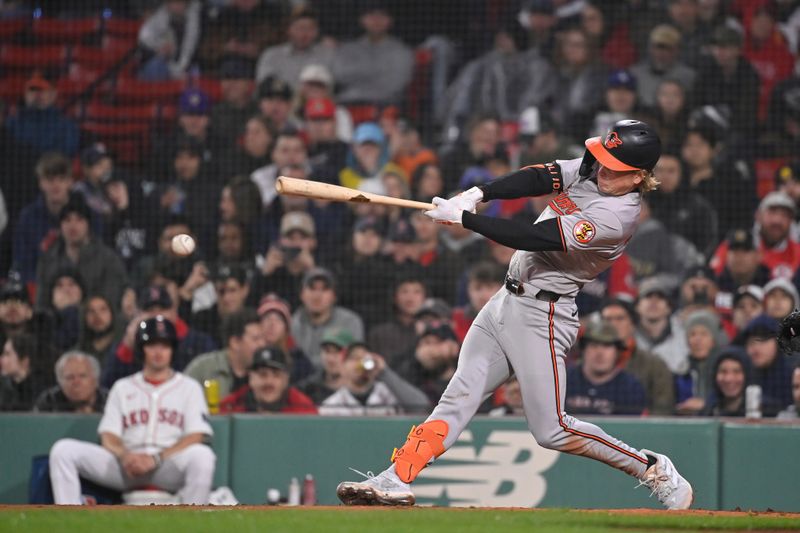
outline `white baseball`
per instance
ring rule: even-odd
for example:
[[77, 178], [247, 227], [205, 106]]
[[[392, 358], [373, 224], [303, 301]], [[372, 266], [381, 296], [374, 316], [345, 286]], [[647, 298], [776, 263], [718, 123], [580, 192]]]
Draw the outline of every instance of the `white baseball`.
[[171, 242], [171, 248], [174, 253], [179, 256], [188, 256], [194, 251], [196, 246], [195, 241], [189, 234], [179, 234], [174, 236]]

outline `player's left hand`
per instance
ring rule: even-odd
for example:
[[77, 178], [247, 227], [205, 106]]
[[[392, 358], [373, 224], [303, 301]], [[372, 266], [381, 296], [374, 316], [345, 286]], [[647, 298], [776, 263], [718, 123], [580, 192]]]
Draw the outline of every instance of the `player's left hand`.
[[431, 218], [435, 221], [444, 224], [461, 224], [462, 220], [463, 210], [458, 207], [455, 202], [439, 197], [434, 197], [432, 203], [436, 206], [434, 209], [423, 212], [425, 215]]
[[483, 191], [478, 187], [473, 187], [466, 191], [462, 192], [450, 199], [457, 208], [474, 213], [475, 213], [477, 204], [483, 200]]

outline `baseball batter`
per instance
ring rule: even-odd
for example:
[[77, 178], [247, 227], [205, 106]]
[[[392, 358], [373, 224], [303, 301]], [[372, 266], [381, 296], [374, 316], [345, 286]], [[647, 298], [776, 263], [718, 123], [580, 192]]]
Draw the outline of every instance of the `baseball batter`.
[[102, 446], [69, 438], [56, 441], [50, 452], [50, 474], [55, 504], [83, 504], [79, 476], [115, 490], [124, 491], [153, 485], [179, 494], [181, 502], [187, 504], [208, 504], [216, 458], [212, 450], [202, 442], [213, 434], [207, 419], [207, 408], [202, 389], [195, 380], [173, 370], [170, 365], [177, 342], [176, 330], [171, 322], [159, 315], [141, 323], [137, 332], [137, 352], [143, 356], [143, 371], [116, 382], [112, 388], [98, 430]]
[[[528, 427], [540, 446], [595, 459], [632, 475], [653, 491], [668, 509], [686, 509], [692, 504], [693, 490], [666, 456], [646, 450], [638, 450], [606, 434], [601, 428], [567, 415], [563, 409], [566, 386], [565, 356], [576, 339], [579, 326], [575, 296], [581, 288], [609, 267], [621, 254], [635, 230], [639, 218], [641, 195], [658, 185], [652, 171], [661, 154], [660, 138], [649, 125], [635, 120], [618, 121], [605, 137], [588, 138], [584, 157], [525, 168], [449, 199], [434, 198], [435, 209], [425, 213], [438, 222], [463, 226], [517, 250], [510, 263], [505, 284], [477, 316], [464, 341], [456, 371], [440, 401], [426, 421], [410, 431], [405, 444], [391, 455], [392, 466], [362, 482], [342, 482], [336, 492], [345, 504], [413, 505], [414, 497], [410, 485], [421, 471], [454, 443], [482, 402], [513, 373], [519, 381]], [[475, 215], [477, 202], [545, 195], [552, 192], [559, 193], [533, 225]]]

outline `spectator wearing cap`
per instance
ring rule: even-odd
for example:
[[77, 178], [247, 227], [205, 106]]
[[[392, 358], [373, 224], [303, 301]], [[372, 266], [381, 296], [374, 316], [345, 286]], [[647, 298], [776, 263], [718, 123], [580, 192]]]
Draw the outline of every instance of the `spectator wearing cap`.
[[264, 414], [317, 414], [317, 409], [311, 399], [295, 387], [290, 385], [290, 374], [292, 362], [287, 353], [279, 347], [269, 346], [255, 352], [247, 373], [248, 382], [220, 400], [220, 413], [246, 412]]
[[108, 358], [109, 354], [122, 338], [126, 325], [120, 313], [115, 311], [106, 298], [100, 295], [89, 295], [80, 310], [80, 325], [78, 341], [74, 348], [84, 353], [91, 355], [101, 363]]
[[339, 101], [343, 103], [366, 103], [379, 105], [396, 104], [402, 101], [404, 92], [411, 79], [414, 59], [411, 49], [399, 40], [388, 33], [394, 20], [385, 2], [378, 1], [365, 2], [361, 10], [359, 21], [365, 33], [360, 39], [343, 44], [337, 51], [333, 65], [334, 77], [341, 86]]
[[42, 391], [51, 386], [52, 382], [51, 373], [52, 363], [42, 345], [35, 336], [29, 333], [22, 333], [14, 337], [5, 340], [0, 358], [0, 411], [29, 411], [33, 406], [36, 399]]
[[320, 352], [321, 339], [326, 329], [331, 328], [340, 328], [351, 332], [355, 340], [364, 340], [364, 327], [361, 318], [352, 311], [343, 307], [336, 305], [337, 293], [336, 281], [333, 274], [327, 269], [316, 267], [305, 272], [302, 280], [300, 294], [300, 300], [302, 304], [293, 314], [291, 329], [299, 347], [310, 357], [316, 366], [321, 366], [317, 356]]
[[[755, 216], [757, 231], [755, 237], [758, 251], [762, 262], [770, 271], [770, 277], [791, 277], [800, 265], [800, 244], [791, 237], [791, 229], [796, 211], [796, 206], [793, 200], [787, 194], [774, 191], [765, 196], [761, 201]], [[716, 251], [710, 263], [716, 272], [721, 272], [723, 265], [727, 264], [728, 242], [722, 242]]]
[[354, 341], [352, 334], [348, 331], [340, 328], [328, 328], [323, 335], [321, 342], [319, 355], [320, 363], [319, 367], [315, 372], [300, 383], [298, 387], [301, 391], [311, 398], [315, 405], [319, 405], [343, 386], [342, 368], [344, 361], [345, 351]]
[[653, 276], [642, 280], [639, 285], [639, 292], [635, 305], [635, 309], [639, 318], [635, 337], [637, 345], [659, 357], [665, 362], [672, 373], [677, 374], [682, 374], [689, 368], [687, 359], [688, 347], [686, 343], [685, 331], [679, 319], [672, 314], [673, 306], [671, 296], [675, 289], [674, 285], [669, 279], [658, 276]]
[[66, 352], [60, 356], [55, 365], [55, 373], [57, 385], [42, 392], [35, 401], [33, 408], [36, 412], [94, 413], [102, 413], [108, 396], [108, 389], [99, 386], [100, 366], [96, 358], [76, 350]]
[[342, 374], [343, 386], [323, 401], [319, 410], [322, 416], [382, 416], [413, 412], [427, 412], [430, 406], [428, 399], [423, 392], [407, 382], [392, 370], [386, 363], [382, 356], [369, 350], [367, 345], [357, 342], [351, 344], [343, 351]]
[[[737, 229], [729, 232], [727, 239], [727, 250], [725, 267], [717, 277], [717, 283], [721, 292], [720, 296], [726, 299], [728, 304], [739, 287], [749, 285], [763, 286], [770, 280], [770, 270], [761, 261], [759, 252], [756, 248], [755, 241], [751, 229]], [[724, 305], [726, 309], [730, 305]]]
[[[136, 331], [142, 321], [161, 315], [173, 324], [177, 334], [178, 344], [171, 361], [172, 368], [182, 370], [197, 356], [215, 349], [219, 344], [209, 335], [191, 326], [178, 315], [179, 298], [177, 287], [174, 282], [165, 282], [165, 280], [154, 280], [154, 283], [142, 288], [137, 296], [137, 304], [138, 312], [128, 324], [119, 342], [108, 351], [102, 366], [101, 384], [110, 389], [116, 380], [133, 374], [141, 369], [141, 361], [134, 356]], [[104, 320], [97, 318], [99, 333], [109, 333], [101, 328]]]
[[647, 57], [632, 67], [630, 71], [637, 81], [635, 88], [639, 104], [646, 107], [652, 108], [656, 106], [656, 96], [658, 88], [663, 81], [669, 79], [680, 83], [682, 87], [691, 89], [694, 85], [696, 71], [681, 60], [681, 51], [686, 45], [683, 41], [681, 33], [675, 26], [668, 24], [661, 24], [656, 26], [650, 31]]
[[388, 194], [383, 180], [383, 175], [392, 171], [405, 177], [403, 171], [393, 163], [390, 162], [385, 136], [380, 126], [373, 122], [364, 122], [356, 128], [347, 158], [347, 166], [339, 174], [339, 183], [344, 186], [378, 194]]
[[762, 121], [766, 117], [770, 94], [777, 83], [791, 76], [795, 66], [795, 58], [790, 50], [779, 23], [776, 3], [769, 0], [760, 0], [752, 3], [752, 12], [744, 14], [743, 20], [745, 28], [745, 35], [742, 55], [753, 67], [759, 75], [761, 82], [759, 117]]
[[724, 417], [744, 417], [746, 413], [746, 402], [745, 393], [746, 389], [751, 383], [751, 372], [750, 363], [744, 350], [736, 345], [724, 348], [713, 363], [714, 367], [711, 376], [712, 381], [711, 390], [701, 414], [705, 416]]
[[206, 169], [203, 160], [203, 146], [189, 137], [178, 142], [172, 157], [173, 165], [167, 180], [160, 185], [157, 192], [160, 212], [166, 215], [182, 215], [186, 217], [194, 230], [201, 248], [209, 249], [213, 240], [213, 227], [209, 215], [214, 211], [220, 194], [221, 186], [214, 181]]
[[128, 276], [123, 263], [115, 253], [92, 234], [90, 227], [91, 212], [80, 195], [73, 194], [67, 204], [62, 208], [59, 216], [61, 235], [42, 257], [38, 263], [36, 279], [38, 288], [36, 306], [41, 309], [47, 306], [47, 299], [51, 292], [55, 273], [66, 267], [72, 267], [80, 271], [84, 281], [87, 293], [104, 294], [117, 308], [121, 303], [123, 293], [128, 283]]
[[[740, 335], [748, 323], [763, 312], [763, 306], [764, 292], [762, 288], [756, 285], [743, 285], [738, 288], [733, 296], [732, 315], [732, 321], [735, 328]], [[739, 335], [733, 342], [740, 344]]]
[[764, 310], [764, 314], [778, 321], [780, 321], [794, 310], [800, 306], [800, 296], [797, 289], [793, 283], [785, 278], [775, 278], [768, 283], [763, 287], [764, 297], [763, 302]]
[[[355, 221], [349, 245], [345, 253], [341, 254], [334, 270], [341, 288], [339, 292], [341, 305], [351, 309], [364, 319], [367, 330], [387, 319], [389, 314], [389, 294], [387, 290], [393, 283], [393, 274], [386, 256], [382, 253], [385, 240], [385, 225], [382, 219], [373, 215], [360, 217]], [[374, 343], [370, 337], [370, 345], [385, 355], [389, 355], [384, 347]]]
[[688, 131], [682, 142], [680, 154], [685, 167], [686, 184], [688, 188], [704, 197], [716, 210], [720, 232], [732, 228], [749, 227], [752, 223], [752, 214], [756, 204], [756, 190], [754, 174], [749, 164], [735, 154], [726, 153], [723, 139], [730, 134], [730, 126], [716, 110], [708, 111], [726, 125], [712, 124], [702, 117]]
[[[311, 120], [308, 115], [308, 110], [319, 116], [323, 114], [335, 123], [335, 137], [344, 142], [349, 143], [352, 139], [354, 127], [352, 116], [346, 106], [335, 105], [334, 81], [333, 76], [329, 68], [320, 64], [309, 64], [303, 68], [300, 74], [300, 84], [298, 88], [297, 114], [306, 121]], [[327, 106], [323, 107], [318, 106], [309, 108], [308, 102], [319, 99], [329, 101], [333, 106], [332, 113]]]
[[[341, 139], [338, 130], [339, 126], [338, 109], [333, 100], [329, 98], [309, 98], [306, 102], [304, 108], [304, 130], [308, 140], [308, 147], [309, 161], [320, 175], [320, 180], [338, 184], [339, 173], [346, 167], [346, 160], [349, 149], [349, 144]], [[352, 139], [352, 127], [347, 140]]]
[[731, 126], [734, 132], [746, 137], [755, 134], [761, 81], [757, 72], [746, 58], [742, 56], [743, 38], [739, 30], [726, 26], [718, 26], [711, 35], [710, 57], [700, 63], [693, 93], [695, 103], [699, 105], [727, 106], [730, 114]]
[[334, 53], [332, 48], [319, 41], [319, 20], [316, 12], [306, 7], [302, 7], [295, 10], [291, 15], [286, 32], [287, 42], [270, 47], [263, 51], [257, 61], [256, 72], [256, 80], [259, 82], [273, 75], [297, 89], [301, 83], [300, 76], [303, 69], [309, 65], [322, 65], [330, 69], [333, 61]]
[[22, 282], [29, 283], [35, 280], [37, 264], [41, 254], [52, 246], [58, 238], [60, 212], [70, 199], [70, 191], [74, 184], [70, 161], [60, 153], [50, 152], [41, 156], [35, 167], [40, 192], [35, 200], [20, 211], [14, 230], [12, 249], [12, 267], [19, 273]]
[[688, 349], [688, 368], [686, 372], [675, 376], [676, 394], [676, 413], [682, 415], [697, 415], [704, 409], [706, 400], [713, 387], [713, 379], [714, 362], [720, 350], [728, 343], [728, 339], [724, 332], [718, 315], [708, 310], [700, 310], [689, 313], [686, 317], [684, 324]]
[[82, 278], [79, 271], [72, 267], [66, 267], [54, 273], [54, 281], [51, 287], [51, 294], [47, 306], [47, 310], [54, 318], [54, 327], [52, 340], [55, 348], [62, 352], [73, 346], [78, 341], [79, 327], [79, 309], [85, 297]]
[[51, 151], [59, 152], [71, 157], [77, 153], [80, 141], [79, 129], [75, 122], [64, 114], [56, 104], [57, 92], [54, 84], [37, 72], [24, 84], [24, 104], [8, 117], [5, 123], [5, 129], [12, 139], [38, 156]]
[[114, 173], [103, 185], [104, 194], [112, 208], [103, 224], [103, 239], [106, 245], [113, 249], [123, 261], [129, 270], [145, 255], [155, 249], [158, 229], [158, 219], [152, 215], [156, 210], [153, 197], [146, 195], [151, 184], [137, 180], [129, 181], [119, 173]]
[[308, 213], [300, 211], [291, 211], [284, 214], [281, 219], [279, 229], [279, 238], [270, 245], [261, 267], [260, 275], [257, 279], [256, 294], [274, 292], [286, 300], [293, 309], [299, 305], [299, 295], [301, 283], [304, 275], [316, 266], [315, 252], [318, 245], [315, 223], [312, 217]]
[[643, 118], [638, 100], [637, 81], [629, 70], [615, 70], [610, 73], [607, 80], [605, 95], [605, 108], [596, 114], [589, 135], [601, 136], [608, 132], [615, 123], [620, 120], [635, 118]]
[[439, 400], [456, 369], [460, 347], [448, 318], [444, 320], [440, 319], [418, 320], [417, 324], [420, 328], [415, 347], [396, 364], [396, 370], [405, 380], [425, 393], [431, 403], [435, 405]]
[[655, 172], [661, 182], [657, 190], [647, 195], [647, 202], [651, 216], [663, 224], [666, 230], [687, 240], [701, 253], [705, 255], [711, 254], [718, 244], [719, 225], [716, 210], [702, 195], [687, 186], [682, 163], [678, 156], [670, 153], [663, 153], [656, 165]]
[[783, 410], [777, 414], [777, 418], [781, 420], [797, 420], [800, 416], [800, 366], [796, 366], [792, 374], [792, 388], [793, 402]]
[[2, 327], [2, 331], [0, 331], [0, 339], [6, 339], [15, 336], [28, 330], [31, 321], [35, 313], [31, 304], [29, 295], [25, 286], [17, 279], [12, 277], [5, 282], [0, 290], [0, 327]]
[[146, 81], [161, 81], [171, 79], [183, 79], [192, 63], [201, 38], [202, 3], [198, 0], [172, 0], [163, 2], [144, 22], [139, 31], [138, 39], [140, 46], [149, 58], [144, 62], [138, 76]]
[[[269, 208], [278, 195], [275, 189], [275, 184], [280, 171], [289, 167], [299, 167], [306, 175], [310, 174], [307, 148], [303, 139], [297, 130], [289, 129], [280, 132], [277, 137], [271, 150], [271, 163], [252, 172], [251, 179], [258, 186], [261, 193], [262, 203], [265, 209]], [[297, 176], [303, 178], [307, 176]]]
[[422, 276], [408, 275], [398, 277], [394, 283], [392, 301], [393, 313], [390, 319], [371, 328], [368, 334], [368, 344], [385, 357], [390, 366], [396, 366], [404, 354], [415, 347], [417, 340], [417, 333], [415, 327], [416, 316], [425, 302], [428, 295], [427, 286]]
[[775, 416], [779, 410], [793, 402], [792, 389], [792, 365], [787, 355], [780, 350], [777, 340], [779, 325], [777, 321], [765, 315], [760, 315], [751, 321], [742, 332], [744, 346], [752, 366], [753, 374], [753, 383], [762, 387], [762, 412], [765, 417]]
[[222, 345], [221, 333], [218, 325], [228, 316], [243, 310], [250, 294], [250, 273], [240, 265], [221, 265], [213, 274], [216, 302], [212, 307], [191, 314], [190, 322], [193, 327], [212, 337], [217, 345]]
[[688, 268], [684, 273], [679, 290], [680, 307], [677, 313], [682, 320], [695, 311], [706, 310], [720, 317], [725, 332], [732, 338], [736, 330], [728, 319], [720, 316], [721, 310], [727, 310], [727, 298], [721, 296], [713, 270], [706, 266], [701, 266]]
[[283, 40], [283, 34], [281, 25], [285, 19], [284, 6], [271, 2], [244, 1], [227, 2], [219, 8], [209, 10], [208, 16], [203, 19], [202, 37], [198, 54], [198, 59], [204, 72], [211, 72], [216, 68], [220, 70], [226, 58], [230, 56], [246, 58], [253, 63], [265, 48]]
[[617, 362], [617, 366], [634, 376], [644, 387], [647, 399], [647, 409], [649, 414], [660, 416], [665, 416], [673, 414], [675, 403], [675, 391], [672, 373], [662, 359], [643, 349], [636, 341], [636, 327], [638, 319], [634, 307], [629, 301], [620, 299], [612, 299], [604, 302], [600, 310], [600, 316], [602, 320], [614, 327], [622, 346]]
[[237, 56], [230, 56], [223, 60], [219, 68], [219, 73], [222, 99], [214, 105], [211, 114], [211, 124], [210, 128], [214, 135], [213, 145], [223, 147], [233, 147], [240, 136], [248, 119], [259, 111], [253, 99], [253, 66], [251, 61], [246, 58]]
[[467, 305], [455, 309], [452, 316], [453, 322], [453, 327], [459, 342], [463, 343], [465, 336], [477, 315], [488, 302], [503, 286], [505, 275], [505, 270], [494, 263], [483, 261], [476, 264], [469, 269], [467, 279], [467, 293], [468, 301]]
[[249, 383], [249, 369], [253, 363], [256, 352], [264, 346], [264, 337], [257, 313], [250, 309], [245, 309], [225, 317], [221, 324], [222, 349], [199, 355], [189, 363], [185, 370], [185, 374], [195, 379], [202, 385], [205, 380], [216, 380], [219, 385], [220, 398], [224, 398], [233, 392], [238, 390]]
[[294, 92], [290, 84], [276, 76], [272, 75], [264, 79], [259, 83], [256, 95], [257, 99], [257, 104], [260, 114], [270, 120], [278, 132], [282, 132], [286, 130], [297, 130], [300, 125], [291, 115], [292, 103]]
[[291, 313], [287, 302], [274, 294], [266, 294], [261, 300], [257, 309], [266, 345], [278, 347], [287, 354], [290, 362], [290, 384], [296, 384], [310, 376], [314, 370], [314, 366], [308, 357], [296, 344], [291, 334]]
[[619, 367], [618, 362], [623, 345], [618, 336], [615, 328], [608, 323], [598, 322], [589, 325], [581, 340], [581, 360], [579, 364], [567, 369], [567, 393], [564, 401], [565, 407], [569, 412], [579, 414], [618, 415], [640, 415], [644, 413], [647, 403], [645, 389], [635, 377]]
[[85, 202], [94, 213], [104, 220], [111, 214], [112, 206], [105, 193], [104, 186], [116, 173], [125, 173], [115, 168], [111, 155], [103, 143], [94, 143], [83, 150], [80, 155], [81, 169], [83, 179], [76, 183], [73, 190], [83, 195]]
[[153, 152], [150, 168], [152, 173], [159, 178], [169, 174], [172, 166], [172, 155], [175, 149], [175, 145], [185, 138], [189, 138], [203, 146], [203, 164], [212, 166], [217, 163], [218, 151], [216, 146], [212, 145], [211, 140], [213, 136], [210, 127], [211, 99], [207, 93], [198, 87], [189, 86], [180, 95], [177, 108], [178, 116], [174, 130], [165, 135], [158, 136], [154, 141]]

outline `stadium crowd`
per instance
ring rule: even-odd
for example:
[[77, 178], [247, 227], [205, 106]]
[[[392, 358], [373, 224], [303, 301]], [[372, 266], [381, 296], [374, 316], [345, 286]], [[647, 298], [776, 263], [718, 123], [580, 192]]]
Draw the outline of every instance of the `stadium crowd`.
[[[665, 151], [655, 170], [661, 187], [644, 197], [640, 226], [620, 259], [577, 297], [583, 333], [570, 358], [566, 410], [578, 414], [744, 416], [747, 385], [761, 386], [763, 417], [799, 418], [800, 366], [775, 341], [779, 320], [800, 305], [800, 3], [796, 0], [649, 0], [417, 1], [149, 0], [68, 2], [0, 1], [0, 22], [129, 16], [139, 21], [132, 50], [74, 97], [61, 94], [77, 65], [25, 70], [20, 91], [2, 91], [0, 231], [4, 280], [0, 293], [0, 410], [102, 412], [112, 385], [142, 369], [142, 348], [136, 341], [140, 322], [161, 315], [175, 327], [174, 369], [218, 389], [218, 412], [378, 415], [424, 412], [437, 402], [457, 364], [460, 344], [477, 313], [502, 284], [512, 250], [457, 226], [439, 226], [421, 213], [368, 204], [341, 204], [275, 194], [275, 179], [283, 174], [423, 201], [468, 189], [526, 165], [582, 156], [583, 142], [623, 118], [643, 119], [658, 128]], [[88, 111], [103, 105], [121, 109], [124, 82], [140, 88], [182, 85], [174, 101], [157, 103], [159, 111], [134, 155], [122, 139], [125, 121], [89, 128]], [[559, 200], [558, 196], [482, 203], [483, 214], [530, 221]], [[498, 416], [522, 413], [519, 386], [513, 378], [482, 406], [482, 412]], [[192, 234], [199, 246], [189, 257], [178, 256], [169, 245], [174, 235]], [[41, 44], [27, 26], [4, 41], [4, 48]], [[1, 76], [13, 75], [0, 50]]]

